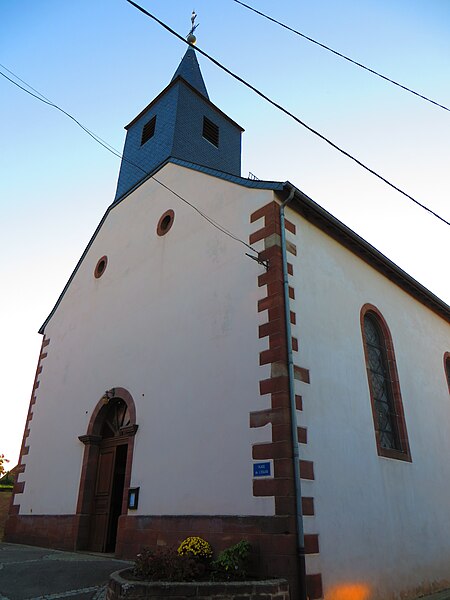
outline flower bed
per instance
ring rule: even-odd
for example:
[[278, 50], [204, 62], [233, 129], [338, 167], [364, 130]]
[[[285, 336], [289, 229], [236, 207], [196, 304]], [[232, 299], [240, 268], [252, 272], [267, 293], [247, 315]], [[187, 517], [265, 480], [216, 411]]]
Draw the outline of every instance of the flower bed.
[[106, 600], [142, 600], [146, 599], [161, 600], [181, 600], [185, 598], [204, 600], [289, 600], [289, 587], [287, 581], [283, 579], [259, 581], [248, 575], [251, 562], [251, 546], [248, 541], [243, 540], [223, 550], [213, 560], [213, 550], [208, 542], [199, 536], [190, 536], [181, 542], [177, 549], [172, 547], [161, 547], [156, 549], [144, 548], [136, 557], [134, 568], [116, 572], [111, 575], [106, 595]]
[[289, 590], [287, 581], [283, 579], [260, 581], [241, 581], [211, 582], [207, 581], [197, 582], [171, 582], [137, 581], [132, 580], [132, 568], [116, 572], [111, 575], [106, 594], [106, 600], [142, 600], [179, 599], [184, 597], [201, 600], [236, 600], [260, 600], [263, 594], [265, 600], [289, 600]]

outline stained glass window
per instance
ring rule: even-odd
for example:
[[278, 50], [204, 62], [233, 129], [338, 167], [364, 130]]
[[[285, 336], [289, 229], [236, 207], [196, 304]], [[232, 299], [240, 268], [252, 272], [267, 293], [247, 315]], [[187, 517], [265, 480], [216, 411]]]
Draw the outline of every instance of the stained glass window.
[[370, 385], [375, 408], [379, 438], [379, 442], [382, 448], [401, 450], [397, 428], [397, 418], [393, 396], [387, 357], [385, 339], [375, 317], [371, 313], [367, 313], [364, 317], [364, 332], [366, 345]]
[[449, 391], [450, 393], [450, 355], [446, 357], [445, 362], [445, 369]]

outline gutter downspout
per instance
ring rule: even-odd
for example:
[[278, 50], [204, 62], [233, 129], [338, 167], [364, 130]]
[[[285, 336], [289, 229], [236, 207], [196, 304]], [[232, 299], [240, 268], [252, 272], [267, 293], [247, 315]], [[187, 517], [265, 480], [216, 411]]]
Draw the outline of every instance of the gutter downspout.
[[286, 341], [287, 350], [289, 391], [291, 420], [291, 429], [294, 475], [296, 510], [296, 521], [298, 562], [299, 572], [299, 600], [307, 600], [306, 587], [306, 578], [304, 538], [300, 469], [299, 447], [298, 440], [297, 419], [294, 380], [294, 367], [292, 343], [289, 290], [285, 225], [285, 206], [291, 202], [295, 193], [295, 188], [286, 182], [285, 186], [291, 189], [288, 196], [280, 206], [280, 229], [283, 277], [283, 284], [285, 315]]

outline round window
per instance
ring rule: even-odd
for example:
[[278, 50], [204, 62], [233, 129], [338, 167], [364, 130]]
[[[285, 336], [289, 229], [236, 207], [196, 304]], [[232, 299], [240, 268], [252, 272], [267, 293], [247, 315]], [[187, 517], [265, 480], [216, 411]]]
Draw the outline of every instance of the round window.
[[95, 278], [100, 278], [103, 274], [106, 269], [107, 263], [107, 258], [108, 257], [104, 256], [103, 257], [99, 259], [95, 268], [94, 273]]
[[157, 235], [161, 236], [165, 235], [169, 231], [173, 224], [174, 220], [174, 212], [172, 209], [168, 209], [160, 218], [157, 227]]

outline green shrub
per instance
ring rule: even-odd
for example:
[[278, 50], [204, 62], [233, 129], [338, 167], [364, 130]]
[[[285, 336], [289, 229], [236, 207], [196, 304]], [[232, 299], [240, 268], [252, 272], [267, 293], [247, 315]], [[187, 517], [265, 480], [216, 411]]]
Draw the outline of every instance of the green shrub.
[[208, 542], [198, 537], [189, 537], [182, 542], [178, 549], [171, 547], [159, 547], [156, 551], [146, 548], [136, 557], [133, 574], [136, 578], [149, 581], [189, 581], [202, 580], [225, 581], [237, 581], [247, 579], [250, 560], [251, 546], [245, 539], [219, 553], [217, 560], [211, 561], [212, 549]]
[[8, 486], [12, 487], [14, 484], [14, 479], [12, 475], [8, 472], [0, 479], [0, 486]]
[[248, 570], [251, 548], [250, 542], [243, 540], [236, 544], [222, 551], [219, 555], [216, 560], [212, 561], [211, 566], [213, 579], [217, 580], [221, 579], [230, 580], [242, 580], [246, 578]]
[[153, 581], [190, 581], [200, 579], [204, 576], [206, 568], [203, 562], [197, 560], [188, 555], [180, 555], [176, 549], [162, 547], [154, 551], [147, 548], [137, 555], [133, 572], [135, 576], [141, 579]]

